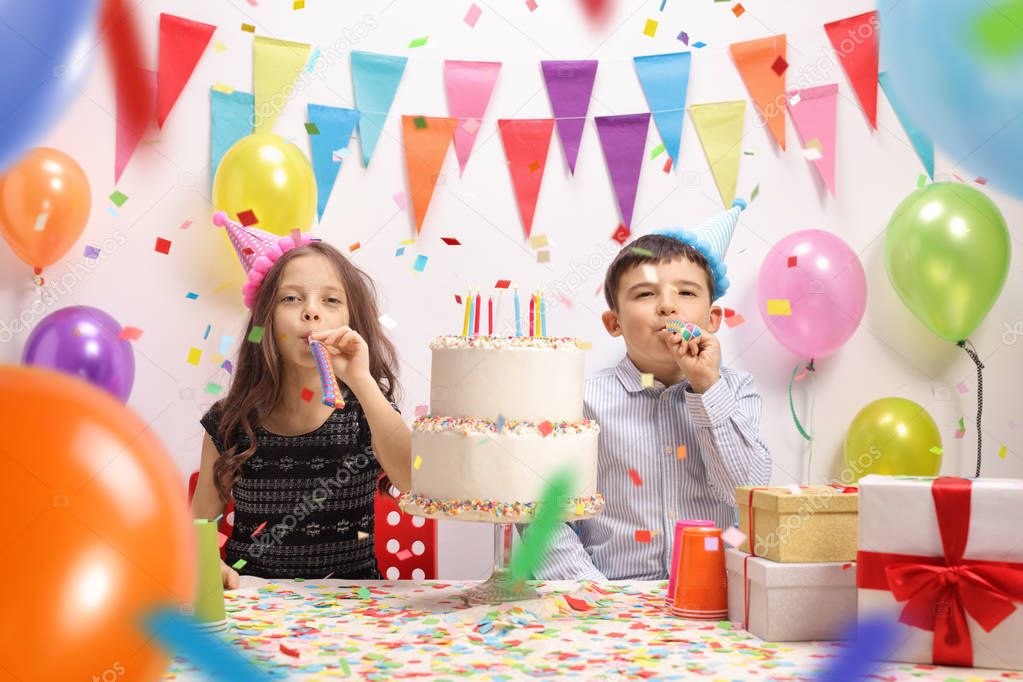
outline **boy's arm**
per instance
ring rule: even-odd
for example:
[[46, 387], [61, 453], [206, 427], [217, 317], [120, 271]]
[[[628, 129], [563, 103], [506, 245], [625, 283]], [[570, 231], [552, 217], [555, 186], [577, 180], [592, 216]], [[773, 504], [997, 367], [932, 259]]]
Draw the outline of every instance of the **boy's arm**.
[[563, 523], [558, 526], [551, 548], [535, 573], [534, 579], [545, 580], [587, 580], [606, 581], [607, 579], [595, 566], [577, 534], [567, 523]]
[[754, 386], [752, 376], [747, 373], [724, 373], [711, 387], [701, 394], [685, 390], [685, 398], [695, 427], [698, 443], [708, 474], [708, 481], [712, 494], [722, 502], [735, 505], [735, 488], [742, 486], [760, 486], [768, 484], [771, 472], [771, 458], [768, 448], [761, 439], [759, 425], [762, 400]]

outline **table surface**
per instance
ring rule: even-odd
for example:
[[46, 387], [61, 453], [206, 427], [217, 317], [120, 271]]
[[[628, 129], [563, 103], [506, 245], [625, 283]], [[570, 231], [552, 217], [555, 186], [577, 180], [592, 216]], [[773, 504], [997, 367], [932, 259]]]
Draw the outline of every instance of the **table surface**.
[[[381, 680], [410, 679], [487, 680], [576, 679], [612, 682], [628, 679], [811, 680], [828, 660], [841, 653], [841, 642], [767, 643], [747, 633], [738, 624], [690, 621], [672, 617], [663, 610], [666, 582], [538, 582], [541, 598], [495, 606], [464, 606], [457, 595], [477, 583], [430, 581], [270, 581], [243, 575], [239, 589], [225, 593], [229, 630], [221, 635], [264, 668], [297, 679], [352, 679]], [[1023, 680], [1023, 673], [891, 663], [880, 666], [874, 678], [889, 682], [912, 679], [957, 680]], [[169, 680], [203, 679], [186, 660], [175, 659], [164, 677]]]

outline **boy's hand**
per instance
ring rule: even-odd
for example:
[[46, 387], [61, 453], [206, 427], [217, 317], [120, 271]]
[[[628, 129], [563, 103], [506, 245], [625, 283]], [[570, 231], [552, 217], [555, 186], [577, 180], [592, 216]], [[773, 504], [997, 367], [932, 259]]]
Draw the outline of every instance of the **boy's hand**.
[[693, 334], [687, 343], [681, 333], [675, 333], [667, 329], [660, 331], [661, 337], [671, 352], [678, 365], [684, 372], [694, 393], [703, 393], [717, 382], [720, 377], [720, 362], [721, 358], [720, 345], [714, 335], [693, 325], [699, 331], [698, 335]]
[[357, 380], [370, 376], [368, 346], [363, 338], [355, 331], [348, 326], [343, 326], [335, 329], [319, 331], [311, 334], [311, 338], [322, 342], [328, 353], [335, 376], [342, 382], [351, 387]]
[[237, 589], [240, 583], [240, 577], [237, 571], [230, 567], [221, 559], [221, 571], [223, 586], [226, 589], [230, 590]]

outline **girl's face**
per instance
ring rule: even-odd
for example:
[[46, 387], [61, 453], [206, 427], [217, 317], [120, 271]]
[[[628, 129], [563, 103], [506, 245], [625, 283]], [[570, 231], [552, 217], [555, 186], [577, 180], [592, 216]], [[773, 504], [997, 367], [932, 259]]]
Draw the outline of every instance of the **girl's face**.
[[312, 332], [337, 328], [349, 324], [349, 313], [347, 297], [340, 275], [328, 259], [318, 253], [294, 257], [284, 267], [274, 303], [273, 317], [275, 333], [285, 363], [309, 367], [315, 367], [315, 361], [309, 349], [307, 336]]

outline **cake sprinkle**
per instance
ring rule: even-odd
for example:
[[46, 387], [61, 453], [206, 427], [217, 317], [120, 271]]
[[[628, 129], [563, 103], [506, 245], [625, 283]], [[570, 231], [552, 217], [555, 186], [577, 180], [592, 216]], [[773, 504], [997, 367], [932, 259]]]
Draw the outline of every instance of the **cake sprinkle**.
[[506, 419], [492, 420], [472, 417], [462, 418], [428, 415], [415, 419], [413, 426], [414, 431], [437, 433], [446, 432], [461, 433], [465, 435], [472, 433], [483, 433], [487, 434], [508, 433], [516, 435], [540, 435], [544, 437], [586, 433], [599, 433], [599, 426], [595, 420], [584, 420], [576, 422], [566, 421], [546, 421], [538, 422]]
[[[409, 492], [402, 494], [400, 503], [414, 505], [427, 514], [434, 514], [439, 512], [453, 516], [468, 512], [480, 512], [503, 518], [529, 518], [535, 515], [538, 502], [502, 502], [490, 500], [469, 499], [453, 500], [439, 500]], [[572, 498], [564, 501], [564, 511], [579, 515], [595, 515], [605, 504], [603, 496], [598, 492], [591, 496]], [[581, 504], [582, 514], [579, 513]]]
[[435, 338], [430, 344], [430, 350], [471, 348], [476, 349], [498, 349], [521, 348], [563, 350], [577, 350], [581, 348], [574, 337], [514, 336], [467, 336], [449, 335]]

